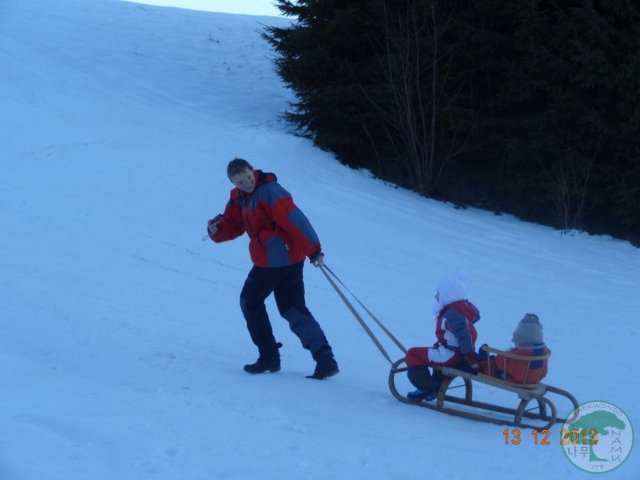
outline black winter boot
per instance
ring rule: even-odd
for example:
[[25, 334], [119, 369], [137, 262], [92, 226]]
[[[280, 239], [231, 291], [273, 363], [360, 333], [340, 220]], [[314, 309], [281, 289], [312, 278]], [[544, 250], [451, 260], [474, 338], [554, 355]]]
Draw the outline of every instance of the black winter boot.
[[321, 348], [313, 354], [313, 357], [317, 363], [313, 375], [307, 377], [307, 378], [318, 379], [324, 379], [330, 377], [339, 373], [339, 369], [330, 346], [326, 346]]
[[248, 364], [244, 365], [244, 371], [253, 374], [263, 373], [268, 371], [272, 373], [280, 371], [281, 368], [279, 351], [278, 350], [282, 345], [281, 343], [277, 343], [267, 349], [261, 349], [260, 355], [256, 362], [252, 364]]

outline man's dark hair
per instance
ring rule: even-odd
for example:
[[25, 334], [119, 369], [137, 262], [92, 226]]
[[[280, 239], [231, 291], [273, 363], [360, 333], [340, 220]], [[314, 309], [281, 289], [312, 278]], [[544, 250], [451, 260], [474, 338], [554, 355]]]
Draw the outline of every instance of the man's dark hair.
[[227, 169], [227, 173], [229, 177], [237, 174], [243, 172], [247, 168], [254, 170], [247, 160], [240, 158], [235, 158], [229, 162]]

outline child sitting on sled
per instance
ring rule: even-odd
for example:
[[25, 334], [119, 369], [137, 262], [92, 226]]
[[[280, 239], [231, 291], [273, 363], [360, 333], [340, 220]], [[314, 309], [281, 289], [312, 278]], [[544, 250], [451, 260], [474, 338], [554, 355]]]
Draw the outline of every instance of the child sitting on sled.
[[478, 309], [466, 299], [465, 278], [463, 274], [455, 274], [442, 278], [438, 284], [435, 298], [437, 302], [433, 310], [436, 315], [435, 330], [437, 341], [432, 347], [415, 347], [408, 350], [405, 359], [408, 370], [408, 379], [417, 389], [407, 395], [409, 399], [418, 401], [423, 400], [433, 400], [436, 396], [442, 379], [442, 375], [439, 370], [434, 370], [433, 376], [428, 369], [432, 365], [449, 366], [466, 370], [476, 374], [479, 368], [478, 359], [475, 353], [475, 344], [477, 333], [474, 325], [480, 318]]
[[[487, 361], [487, 354], [481, 348], [480, 355], [481, 372], [501, 379], [520, 384], [533, 384], [538, 383], [546, 376], [548, 368], [547, 359], [531, 361], [509, 358], [502, 355], [491, 356], [490, 361]], [[514, 347], [507, 352], [531, 356], [540, 356], [551, 352], [544, 343], [543, 334], [543, 327], [536, 314], [526, 314], [519, 323], [513, 334]]]

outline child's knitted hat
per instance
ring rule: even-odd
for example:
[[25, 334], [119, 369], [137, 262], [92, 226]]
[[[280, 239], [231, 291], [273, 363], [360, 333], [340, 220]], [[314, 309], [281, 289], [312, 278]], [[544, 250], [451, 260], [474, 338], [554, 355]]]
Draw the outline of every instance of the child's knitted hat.
[[512, 341], [517, 344], [532, 344], [543, 343], [543, 327], [536, 314], [526, 314], [519, 324], [514, 332]]

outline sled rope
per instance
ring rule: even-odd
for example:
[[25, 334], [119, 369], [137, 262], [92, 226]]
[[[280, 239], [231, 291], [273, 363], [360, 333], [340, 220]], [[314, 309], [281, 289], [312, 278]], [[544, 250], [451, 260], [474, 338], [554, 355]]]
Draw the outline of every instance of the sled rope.
[[364, 310], [403, 353], [406, 353], [406, 349], [389, 330], [352, 292], [329, 267], [325, 263], [320, 269], [340, 297], [381, 353], [389, 363], [393, 365], [393, 361], [380, 342], [362, 317], [337, 284], [336, 281], [347, 291]]

